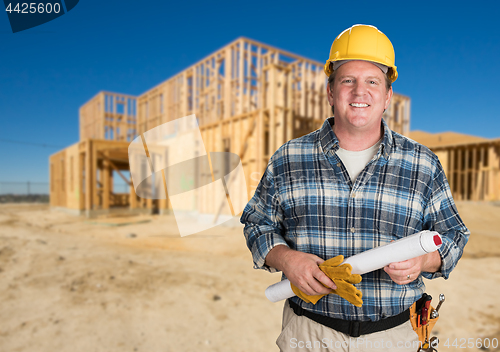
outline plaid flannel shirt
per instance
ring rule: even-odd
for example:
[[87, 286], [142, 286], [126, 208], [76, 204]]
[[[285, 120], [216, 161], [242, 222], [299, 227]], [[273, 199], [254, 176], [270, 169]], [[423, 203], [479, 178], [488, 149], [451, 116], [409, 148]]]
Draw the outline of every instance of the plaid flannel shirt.
[[303, 308], [315, 313], [346, 320], [374, 321], [399, 314], [420, 298], [425, 289], [423, 278], [448, 277], [462, 255], [470, 233], [459, 216], [445, 175], [437, 156], [426, 147], [390, 130], [383, 119], [384, 136], [377, 153], [359, 175], [353, 184], [344, 165], [336, 154], [339, 147], [338, 140], [332, 129], [334, 118], [328, 118], [320, 129], [300, 138], [289, 141], [279, 148], [271, 158], [253, 197], [246, 206], [240, 220], [245, 225], [244, 232], [248, 247], [252, 253], [255, 268], [265, 269], [272, 272], [277, 270], [265, 265], [265, 259], [270, 250], [277, 245], [286, 245], [292, 249], [313, 254], [326, 259], [342, 254], [345, 258], [423, 230], [433, 230], [441, 234], [443, 243], [439, 251], [442, 261], [441, 270], [435, 273], [424, 273], [416, 280], [406, 285], [397, 285], [382, 269], [362, 275], [362, 283], [355, 285], [362, 291], [364, 304], [358, 308], [336, 295], [331, 294], [324, 297], [315, 305], [306, 303], [297, 297], [291, 299]]

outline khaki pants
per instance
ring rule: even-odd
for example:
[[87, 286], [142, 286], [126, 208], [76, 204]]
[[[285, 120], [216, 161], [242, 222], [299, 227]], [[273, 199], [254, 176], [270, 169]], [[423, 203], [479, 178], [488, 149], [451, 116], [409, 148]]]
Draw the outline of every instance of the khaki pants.
[[304, 316], [297, 316], [289, 306], [288, 301], [286, 301], [283, 313], [283, 324], [282, 331], [276, 342], [281, 352], [306, 351], [355, 351], [359, 352], [368, 351], [373, 351], [416, 352], [420, 346], [417, 333], [413, 329], [409, 320], [402, 324], [391, 329], [361, 336], [357, 338], [354, 338], [318, 323]]

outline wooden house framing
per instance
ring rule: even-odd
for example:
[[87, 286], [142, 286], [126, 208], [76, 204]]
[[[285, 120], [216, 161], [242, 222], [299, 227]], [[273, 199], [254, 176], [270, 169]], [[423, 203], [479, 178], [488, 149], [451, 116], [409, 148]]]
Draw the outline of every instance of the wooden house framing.
[[420, 131], [414, 131], [409, 134], [411, 138], [427, 146], [438, 156], [447, 177], [454, 199], [458, 201], [496, 201], [500, 200], [500, 139], [489, 139], [467, 135], [451, 132], [432, 134]]
[[[286, 141], [301, 136], [318, 128], [331, 113], [326, 97], [326, 77], [323, 72], [323, 64], [277, 48], [245, 38], [240, 38], [137, 97], [109, 92], [101, 92], [80, 108], [80, 142], [50, 156], [50, 193], [51, 205], [71, 209], [89, 216], [122, 208], [150, 211], [155, 210], [162, 212], [171, 208], [168, 199], [152, 200], [139, 199], [134, 192], [128, 171], [127, 146], [137, 136], [159, 125], [192, 114], [196, 115], [207, 152], [233, 152], [241, 158], [249, 195], [253, 193], [273, 152]], [[408, 136], [410, 123], [410, 98], [395, 93], [384, 117], [391, 129]], [[122, 177], [130, 187], [130, 193], [118, 193], [113, 190], [113, 175]]]

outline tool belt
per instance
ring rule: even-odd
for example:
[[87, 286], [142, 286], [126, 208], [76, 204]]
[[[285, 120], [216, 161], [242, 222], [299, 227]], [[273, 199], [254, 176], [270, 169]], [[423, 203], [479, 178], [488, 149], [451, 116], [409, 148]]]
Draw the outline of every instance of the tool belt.
[[421, 315], [417, 314], [417, 307], [421, 305], [421, 299], [413, 303], [410, 307], [410, 319], [413, 329], [417, 334], [422, 345], [430, 341], [430, 335], [433, 328], [439, 318], [439, 316], [435, 318], [431, 319], [431, 314], [434, 309], [431, 305], [427, 313], [426, 322], [423, 326], [421, 323]]
[[385, 330], [387, 330], [400, 325], [404, 323], [410, 319], [410, 309], [407, 310], [395, 316], [373, 322], [371, 321], [352, 321], [333, 318], [313, 313], [304, 309], [289, 299], [288, 302], [295, 314], [299, 316], [304, 316], [320, 324], [350, 336], [356, 338], [362, 335], [369, 334]]

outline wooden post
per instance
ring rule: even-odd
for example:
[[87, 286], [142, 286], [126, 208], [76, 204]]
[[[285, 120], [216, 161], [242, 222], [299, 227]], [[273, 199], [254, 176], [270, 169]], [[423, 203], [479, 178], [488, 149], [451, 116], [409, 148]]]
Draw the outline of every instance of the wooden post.
[[231, 88], [232, 72], [231, 47], [225, 49], [224, 70], [224, 109], [223, 118], [226, 119], [231, 116]]
[[109, 209], [110, 206], [111, 182], [109, 161], [107, 159], [103, 159], [102, 164], [101, 174], [102, 186], [102, 190], [101, 194], [102, 200], [102, 209]]
[[243, 108], [244, 100], [243, 102], [244, 88], [243, 90], [244, 84], [244, 61], [245, 53], [244, 49], [245, 43], [244, 39], [241, 39], [239, 43], [239, 70], [238, 74], [239, 78], [238, 89], [239, 94], [238, 97], [239, 98], [238, 103], [237, 113], [238, 115], [243, 113]]
[[479, 150], [480, 156], [480, 160], [478, 172], [479, 172], [477, 184], [477, 199], [482, 201], [486, 200], [486, 191], [485, 187], [486, 177], [486, 170], [485, 166], [486, 158], [486, 148], [485, 146], [481, 146]]
[[90, 138], [85, 141], [86, 145], [85, 156], [85, 183], [86, 181], [85, 190], [85, 208], [87, 212], [88, 217], [89, 211], [93, 210], [93, 204], [92, 200], [94, 180], [92, 166], [92, 144]]
[[469, 155], [470, 149], [466, 148], [463, 150], [464, 154], [464, 181], [463, 179], [464, 185], [464, 200], [470, 200], [469, 193], [469, 176], [470, 172], [469, 161]]
[[129, 199], [129, 205], [130, 209], [134, 209], [137, 208], [138, 204], [137, 200], [137, 196], [135, 192], [134, 187], [132, 180], [130, 177]]
[[458, 148], [460, 149], [457, 149], [458, 162], [457, 173], [457, 184], [458, 200], [464, 200], [464, 196], [463, 189], [464, 191], [463, 182], [464, 178], [463, 175], [464, 171], [463, 170], [463, 149]]
[[[199, 125], [202, 123], [201, 118], [201, 116], [199, 116], [198, 109], [197, 100], [199, 95], [198, 88], [198, 83], [197, 66], [195, 66], [194, 68], [193, 66], [192, 85], [192, 114], [194, 114], [197, 116]], [[163, 106], [164, 112], [165, 110], [165, 102]], [[166, 119], [165, 122], [167, 121]]]
[[300, 68], [300, 117], [302, 118], [306, 117], [306, 84], [305, 75], [306, 77], [305, 63], [301, 61]]
[[286, 133], [285, 137], [286, 141], [291, 140], [294, 136], [293, 132], [294, 130], [293, 121], [294, 123], [293, 116], [293, 94], [292, 83], [293, 85], [292, 79], [293, 75], [291, 70], [286, 72], [285, 88], [283, 91], [286, 95], [285, 109], [286, 113]]
[[265, 94], [266, 80], [265, 82], [266, 69], [262, 68], [262, 73], [260, 79], [260, 86], [261, 88], [259, 94], [259, 107], [257, 119], [257, 124], [256, 133], [254, 138], [255, 144], [254, 154], [256, 169], [259, 173], [264, 172], [264, 168], [263, 157], [265, 153], [264, 148], [264, 111], [263, 113], [265, 107], [264, 103], [265, 99]]
[[79, 195], [79, 210], [81, 211], [85, 209], [85, 199], [83, 191], [84, 187], [86, 188], [86, 185], [84, 185], [84, 182], [86, 182], [86, 178], [84, 178], [84, 172], [86, 159], [85, 156], [85, 152], [80, 151], [78, 155], [79, 155], [78, 171], [78, 184], [77, 191]]
[[87, 136], [87, 138], [100, 138], [104, 139], [105, 133], [105, 129], [107, 125], [106, 119], [105, 114], [106, 116], [106, 96], [107, 96], [103, 91], [99, 94], [97, 107], [98, 113], [96, 116], [93, 116], [97, 121], [94, 122], [94, 128], [100, 130], [90, 136]]
[[477, 193], [478, 189], [477, 185], [478, 179], [478, 171], [479, 173], [477, 162], [478, 164], [477, 155], [477, 147], [473, 147], [469, 149], [469, 150], [472, 155], [471, 165], [470, 170], [471, 196], [470, 199], [474, 201], [477, 201]]
[[247, 99], [246, 104], [245, 113], [250, 112], [252, 109], [251, 101], [252, 97], [252, 44], [248, 42], [247, 47], [247, 56], [246, 65], [247, 69], [246, 84], [246, 93]]
[[92, 158], [91, 171], [93, 182], [93, 190], [91, 198], [92, 209], [95, 209], [97, 206], [98, 192], [97, 181], [97, 171], [98, 167], [97, 162], [97, 146], [98, 148], [96, 141], [92, 140]]
[[494, 170], [493, 166], [494, 152], [494, 145], [489, 145], [487, 151], [488, 155], [487, 170], [486, 169], [487, 177], [486, 186], [487, 192], [487, 196], [486, 200], [492, 201], [494, 198]]
[[276, 91], [277, 81], [276, 79], [277, 69], [276, 65], [271, 65], [269, 69], [269, 79], [268, 86], [269, 92], [268, 94], [269, 100], [267, 103], [269, 114], [269, 137], [268, 150], [264, 151], [267, 155], [271, 156], [271, 154], [277, 149], [276, 142]]
[[456, 173], [455, 162], [456, 152], [454, 148], [450, 148], [449, 151], [449, 175], [447, 175], [451, 191], [454, 197], [455, 197], [455, 193], [457, 189], [456, 184], [456, 176], [455, 178]]
[[490, 145], [489, 150], [488, 160], [489, 166], [489, 183], [488, 187], [490, 192], [489, 200], [497, 200], [500, 198], [500, 194], [499, 190], [500, 186], [499, 172], [500, 164], [500, 157], [499, 153], [500, 149], [498, 144], [493, 144], [495, 145]]

